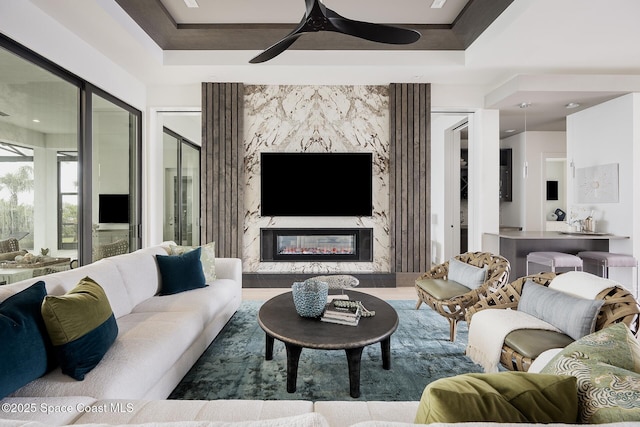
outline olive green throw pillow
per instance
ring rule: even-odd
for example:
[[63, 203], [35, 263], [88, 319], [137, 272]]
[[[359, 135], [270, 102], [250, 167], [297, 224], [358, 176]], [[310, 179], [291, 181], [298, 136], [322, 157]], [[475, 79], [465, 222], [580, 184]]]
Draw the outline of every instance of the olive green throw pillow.
[[575, 423], [578, 416], [578, 403], [576, 379], [568, 376], [548, 375], [520, 372], [502, 372], [494, 373], [464, 374], [431, 382], [424, 390], [415, 420], [416, 423], [496, 422], [565, 423]]
[[41, 310], [47, 331], [52, 343], [63, 373], [77, 380], [83, 380], [86, 374], [98, 364], [116, 339], [118, 332], [117, 324], [107, 297], [102, 287], [89, 277], [84, 277], [77, 286], [66, 294], [61, 296], [45, 296]]

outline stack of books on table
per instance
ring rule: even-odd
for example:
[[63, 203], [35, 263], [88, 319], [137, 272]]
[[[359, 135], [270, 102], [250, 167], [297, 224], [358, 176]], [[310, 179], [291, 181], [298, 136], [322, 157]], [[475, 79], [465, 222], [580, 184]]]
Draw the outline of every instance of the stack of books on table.
[[326, 322], [346, 325], [357, 326], [361, 316], [361, 311], [359, 307], [336, 307], [332, 301], [327, 303], [323, 314], [320, 320]]

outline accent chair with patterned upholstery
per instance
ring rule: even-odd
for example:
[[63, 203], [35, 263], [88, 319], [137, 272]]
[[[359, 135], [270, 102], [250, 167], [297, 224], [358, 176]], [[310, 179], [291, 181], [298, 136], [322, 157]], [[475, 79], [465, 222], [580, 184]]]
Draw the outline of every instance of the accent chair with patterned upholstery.
[[[424, 303], [448, 320], [450, 327], [450, 340], [454, 342], [458, 322], [464, 320], [467, 308], [472, 306], [489, 293], [507, 284], [511, 268], [508, 260], [504, 257], [487, 252], [468, 252], [456, 256], [444, 263], [436, 266], [419, 277], [415, 282], [415, 286], [418, 297], [416, 310]], [[478, 275], [476, 271], [466, 271], [461, 274], [456, 274], [455, 280], [450, 275], [453, 270], [458, 270], [473, 267], [473, 270], [485, 270], [481, 274], [481, 279], [474, 278], [475, 283], [466, 282], [459, 277]]]
[[[563, 348], [575, 340], [565, 334], [551, 330], [533, 329], [516, 329], [505, 336], [500, 356], [500, 364], [509, 370], [516, 371], [527, 371], [533, 362], [542, 352], [554, 348]], [[637, 337], [640, 330], [640, 307], [637, 301], [629, 291], [612, 280], [611, 286], [603, 289], [595, 296], [594, 300], [605, 300], [596, 315], [594, 331], [598, 331], [617, 323], [624, 322]], [[573, 275], [575, 272], [560, 273], [544, 272], [519, 278], [487, 296], [468, 309], [466, 317], [467, 323], [471, 325], [473, 316], [478, 312], [489, 309], [506, 309], [517, 310], [522, 296], [525, 283], [534, 283], [548, 288], [553, 279], [561, 275]]]

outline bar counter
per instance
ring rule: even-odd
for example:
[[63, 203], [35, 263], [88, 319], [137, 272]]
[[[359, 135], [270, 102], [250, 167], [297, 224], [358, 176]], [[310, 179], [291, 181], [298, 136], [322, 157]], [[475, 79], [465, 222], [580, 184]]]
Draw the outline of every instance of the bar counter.
[[[587, 233], [548, 231], [531, 231], [503, 230], [498, 233], [485, 233], [484, 238], [485, 246], [491, 250], [507, 258], [511, 264], [510, 282], [526, 274], [526, 258], [528, 253], [538, 251], [550, 251], [567, 253], [576, 255], [579, 251], [602, 251], [609, 252], [609, 240], [627, 239], [628, 237], [604, 233]], [[531, 273], [541, 271], [532, 269]], [[544, 268], [536, 265], [535, 268]]]

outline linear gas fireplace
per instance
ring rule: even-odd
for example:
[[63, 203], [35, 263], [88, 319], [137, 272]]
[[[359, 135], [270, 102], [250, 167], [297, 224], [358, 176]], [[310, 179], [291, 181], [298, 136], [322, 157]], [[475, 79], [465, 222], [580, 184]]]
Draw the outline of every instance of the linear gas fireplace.
[[360, 228], [354, 229], [282, 229], [269, 228], [261, 230], [261, 261], [336, 261], [369, 262], [373, 260], [372, 238], [373, 230]]

